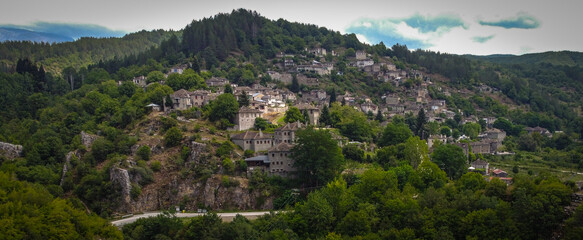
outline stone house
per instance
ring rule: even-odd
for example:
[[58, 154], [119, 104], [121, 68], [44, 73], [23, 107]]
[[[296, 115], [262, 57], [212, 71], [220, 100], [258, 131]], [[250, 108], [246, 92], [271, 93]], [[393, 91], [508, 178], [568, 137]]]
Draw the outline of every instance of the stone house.
[[266, 155], [261, 155], [257, 156], [245, 159], [245, 161], [247, 165], [247, 169], [248, 177], [250, 177], [252, 172], [257, 171], [265, 172], [269, 170], [270, 160], [269, 162], [269, 157]]
[[207, 90], [196, 90], [190, 94], [192, 105], [197, 107], [201, 107], [207, 104], [210, 100], [211, 92]]
[[152, 103], [150, 104], [149, 104], [145, 107], [153, 109], [151, 110], [155, 112], [160, 112], [161, 110], [161, 109], [160, 105]]
[[498, 149], [501, 145], [500, 142], [487, 139], [476, 142], [471, 142], [469, 147], [467, 143], [457, 143], [455, 144], [463, 149], [465, 154], [468, 155], [469, 151], [468, 150], [471, 145], [471, 147], [472, 153], [476, 154], [480, 153], [481, 154], [492, 154], [496, 153]]
[[290, 84], [291, 83], [293, 78], [291, 74], [289, 73], [280, 73], [273, 71], [268, 71], [267, 73], [273, 80], [280, 81], [286, 84]]
[[[354, 66], [360, 68], [364, 68], [368, 66], [372, 66], [374, 65], [374, 61], [371, 59], [365, 59], [363, 60], [358, 60], [352, 64]], [[380, 72], [380, 69], [379, 70]]]
[[431, 149], [436, 142], [441, 142], [442, 144], [446, 144], [447, 142], [447, 137], [444, 135], [431, 135], [427, 140], [427, 144], [429, 149]]
[[144, 76], [140, 76], [133, 78], [132, 82], [138, 86], [142, 87], [142, 88], [147, 86], [147, 78]]
[[173, 67], [169, 70], [168, 74], [176, 73], [178, 74], [182, 74], [187, 68], [187, 66], [185, 65], [180, 65], [182, 66], [177, 66]]
[[241, 107], [237, 113], [235, 119], [235, 124], [236, 124], [234, 128], [235, 131], [241, 131], [253, 128], [255, 121], [255, 119], [262, 116], [262, 112], [260, 110], [254, 109], [247, 107]]
[[470, 169], [468, 170], [474, 170], [483, 169], [484, 171], [483, 175], [489, 175], [489, 163], [483, 160], [479, 159], [471, 163], [470, 164]]
[[485, 135], [488, 139], [496, 141], [501, 142], [505, 139], [506, 135], [506, 132], [502, 130], [494, 128], [493, 128], [484, 132]]
[[552, 133], [548, 130], [544, 128], [537, 126], [538, 127], [533, 127], [535, 128], [529, 127], [525, 128], [525, 129], [528, 133], [529, 134], [535, 133], [536, 132], [543, 136], [551, 137], [552, 135]]
[[299, 104], [295, 106], [303, 113], [305, 111], [307, 111], [310, 119], [309, 124], [312, 125], [318, 125], [318, 123], [320, 115], [320, 109], [309, 104], [303, 103]]
[[399, 97], [395, 95], [387, 95], [385, 99], [386, 104], [392, 105], [396, 105], [400, 103], [400, 97]]
[[356, 60], [362, 60], [366, 59], [367, 55], [365, 51], [359, 50], [360, 51], [356, 51], [355, 56]]
[[292, 144], [295, 140], [295, 132], [299, 129], [300, 129], [305, 126], [300, 122], [295, 122], [293, 123], [288, 123], [285, 125], [281, 127], [274, 130], [274, 138], [273, 143], [274, 145], [282, 143], [287, 143]]
[[500, 169], [496, 169], [491, 172], [492, 174], [492, 176], [497, 177], [503, 178], [508, 177], [508, 173]]
[[249, 131], [231, 136], [231, 141], [242, 148], [244, 150], [252, 150], [255, 152], [266, 151], [270, 149], [273, 145], [273, 134], [264, 134], [261, 130], [258, 132], [251, 132]]
[[205, 81], [208, 87], [221, 87], [226, 85], [230, 83], [229, 82], [227, 79], [223, 78], [215, 77], [211, 77], [213, 78], [208, 79]]
[[361, 104], [360, 109], [361, 107], [362, 112], [366, 113], [365, 114], [369, 112], [369, 111], [376, 115], [377, 113], [378, 115], [378, 108], [375, 104], [368, 102], [364, 102], [366, 103]]
[[311, 53], [317, 56], [320, 56], [321, 57], [326, 55], [327, 53], [326, 49], [324, 48], [315, 48], [310, 50], [309, 49], [309, 53]]
[[190, 92], [184, 89], [180, 89], [172, 94], [170, 96], [173, 102], [173, 109], [180, 110], [186, 110], [192, 107], [192, 101], [190, 97]]
[[269, 166], [269, 172], [271, 175], [275, 175], [283, 177], [291, 177], [295, 173], [296, 169], [294, 166], [294, 162], [291, 158], [291, 150], [293, 145], [284, 142], [276, 145], [268, 150]]

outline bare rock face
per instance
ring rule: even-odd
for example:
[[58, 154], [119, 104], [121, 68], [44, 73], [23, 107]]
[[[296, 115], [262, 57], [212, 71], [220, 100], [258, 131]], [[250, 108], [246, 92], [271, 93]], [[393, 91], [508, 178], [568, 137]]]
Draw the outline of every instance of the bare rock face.
[[121, 210], [124, 212], [132, 212], [133, 208], [131, 204], [131, 198], [130, 196], [131, 184], [129, 175], [128, 170], [116, 167], [112, 167], [110, 170], [110, 180], [112, 184], [116, 184], [120, 187], [121, 191], [121, 200], [122, 198]]
[[8, 143], [0, 142], [0, 156], [3, 156], [9, 159], [12, 159], [23, 156], [22, 155], [22, 146]]
[[200, 155], [203, 153], [208, 152], [207, 147], [207, 145], [205, 144], [192, 141], [189, 145], [190, 151], [191, 151], [188, 160], [190, 162], [200, 163]]
[[[192, 211], [202, 207], [208, 208], [212, 210], [239, 209], [239, 210], [260, 209], [268, 210], [273, 208], [273, 197], [265, 196], [263, 192], [258, 190], [250, 190], [246, 185], [246, 180], [238, 179], [244, 182], [237, 186], [224, 186], [221, 175], [215, 175], [202, 182], [196, 182], [192, 180], [179, 181], [176, 177], [166, 185], [157, 189], [150, 189], [143, 191], [139, 198], [133, 203], [134, 211], [138, 212], [168, 209], [174, 206], [183, 206], [187, 211]], [[235, 178], [230, 181], [238, 181]]]
[[73, 151], [68, 153], [67, 153], [64, 165], [63, 164], [62, 176], [60, 182], [60, 186], [63, 186], [65, 178], [69, 168], [70, 162], [73, 156], [75, 156], [79, 159], [79, 155], [77, 151]]
[[93, 143], [98, 137], [97, 135], [89, 134], [83, 131], [81, 133], [81, 143], [88, 149], [90, 148]]

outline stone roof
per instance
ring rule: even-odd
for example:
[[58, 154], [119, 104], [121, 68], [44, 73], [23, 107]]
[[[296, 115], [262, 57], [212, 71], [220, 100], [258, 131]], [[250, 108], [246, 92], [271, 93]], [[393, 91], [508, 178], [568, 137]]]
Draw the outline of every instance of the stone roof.
[[258, 156], [245, 159], [246, 162], [262, 162], [267, 164], [270, 163], [269, 159], [267, 155], [260, 155]]
[[300, 110], [308, 109], [309, 110], [318, 110], [318, 108], [306, 103], [301, 103], [295, 106], [296, 107]]
[[189, 93], [188, 91], [184, 89], [181, 89], [179, 90], [175, 92], [174, 92], [173, 96], [175, 97], [184, 98], [188, 98], [190, 94]]
[[492, 129], [488, 129], [488, 130], [484, 132], [487, 133], [500, 133], [505, 131], [495, 128], [490, 128]]
[[477, 160], [471, 163], [472, 166], [479, 165], [486, 165], [489, 163], [480, 159]]
[[299, 122], [288, 123], [285, 125], [276, 129], [275, 131], [291, 130], [294, 131], [299, 129], [302, 128], [302, 123], [298, 121]]
[[239, 109], [238, 113], [262, 113], [262, 111], [260, 111], [260, 110], [247, 107], [244, 106]]
[[274, 146], [267, 151], [270, 152], [283, 152], [290, 151], [293, 146], [293, 145], [283, 142]]
[[271, 139], [273, 135], [274, 134], [265, 134], [261, 132], [263, 131], [256, 132], [246, 131], [246, 132], [238, 134], [231, 136], [231, 139], [238, 140], [246, 140], [265, 139]]

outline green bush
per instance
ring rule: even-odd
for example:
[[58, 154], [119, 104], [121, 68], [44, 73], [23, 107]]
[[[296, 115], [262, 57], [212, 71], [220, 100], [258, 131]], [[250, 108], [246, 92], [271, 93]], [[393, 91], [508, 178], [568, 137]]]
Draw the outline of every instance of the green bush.
[[131, 184], [131, 186], [130, 195], [133, 200], [136, 200], [138, 198], [142, 191], [140, 186], [137, 184]]
[[155, 172], [156, 172], [160, 171], [161, 167], [161, 162], [159, 161], [153, 161], [152, 163], [151, 161], [150, 168]]
[[167, 147], [173, 147], [179, 145], [182, 139], [182, 132], [176, 127], [171, 127], [166, 133], [164, 139], [166, 148]]
[[230, 158], [226, 158], [222, 161], [222, 165], [224, 172], [224, 173], [228, 174], [232, 174], [234, 172], [235, 166]]
[[140, 159], [147, 161], [150, 160], [151, 152], [151, 150], [149, 146], [143, 145], [138, 148], [136, 153]]

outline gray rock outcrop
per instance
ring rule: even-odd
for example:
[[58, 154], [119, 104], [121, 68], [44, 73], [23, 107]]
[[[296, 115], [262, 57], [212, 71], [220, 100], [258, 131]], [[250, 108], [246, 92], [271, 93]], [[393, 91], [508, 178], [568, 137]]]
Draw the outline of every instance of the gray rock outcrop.
[[90, 148], [93, 143], [99, 136], [91, 134], [85, 133], [87, 132], [82, 131], [81, 134], [81, 143], [88, 149]]
[[3, 156], [9, 159], [12, 159], [23, 156], [22, 155], [22, 146], [8, 143], [0, 142], [0, 156]]
[[121, 191], [121, 197], [122, 201], [121, 210], [125, 212], [132, 212], [131, 198], [130, 194], [131, 184], [129, 175], [128, 170], [116, 167], [112, 167], [110, 170], [110, 180], [112, 184], [116, 184], [120, 187]]

